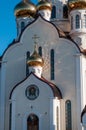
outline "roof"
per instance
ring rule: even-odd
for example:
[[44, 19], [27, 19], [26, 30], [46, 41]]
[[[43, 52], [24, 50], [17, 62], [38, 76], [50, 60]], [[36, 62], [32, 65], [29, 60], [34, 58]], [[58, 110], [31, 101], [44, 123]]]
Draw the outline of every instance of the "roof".
[[52, 91], [53, 91], [54, 97], [58, 97], [58, 99], [62, 99], [62, 94], [60, 90], [56, 85], [51, 82], [47, 81], [44, 77], [40, 78], [45, 82], [51, 87]]
[[48, 86], [52, 89], [53, 93], [53, 96], [59, 98], [57, 99], [62, 99], [62, 95], [60, 89], [54, 84], [46, 80], [44, 77], [40, 78], [37, 76], [32, 72], [31, 72], [28, 77], [27, 77], [23, 80], [14, 86], [12, 90], [9, 98], [11, 99], [12, 94], [15, 88], [22, 83], [28, 78], [32, 75], [33, 75], [39, 80], [40, 80], [48, 85], [50, 85]]
[[[22, 34], [27, 27], [31, 25], [40, 17], [45, 21], [51, 24], [56, 28], [59, 35], [59, 38], [64, 38], [69, 40], [72, 41], [73, 45], [74, 43], [75, 45], [78, 49], [80, 53], [86, 56], [86, 49], [84, 49], [80, 48], [78, 44], [70, 37], [70, 35], [65, 34], [60, 28], [55, 26], [55, 24], [54, 24], [50, 21], [45, 20], [42, 16], [38, 15], [36, 19], [27, 25], [23, 31], [22, 32], [18, 40], [16, 42], [15, 39], [11, 42], [13, 43], [10, 43], [2, 55], [1, 57], [0, 55], [0, 61], [1, 61], [4, 55], [9, 48], [15, 44], [16, 44], [21, 41], [20, 40]], [[0, 65], [1, 67], [1, 62]]]
[[86, 9], [86, 0], [68, 0], [68, 5], [70, 12], [71, 10], [82, 9]]
[[28, 1], [21, 1], [21, 2], [17, 4], [14, 10], [15, 14], [17, 17], [24, 16], [34, 15], [36, 12], [36, 7], [32, 2]]

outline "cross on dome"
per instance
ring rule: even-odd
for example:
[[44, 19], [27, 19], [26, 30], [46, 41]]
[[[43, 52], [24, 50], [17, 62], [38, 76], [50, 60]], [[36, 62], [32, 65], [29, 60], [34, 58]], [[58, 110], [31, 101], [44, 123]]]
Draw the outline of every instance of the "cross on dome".
[[33, 34], [35, 35], [31, 38], [34, 39], [34, 43], [37, 43], [37, 41], [35, 41], [39, 39], [37, 38], [41, 38], [36, 35], [38, 34]]
[[28, 58], [27, 63], [29, 66], [29, 67], [32, 66], [41, 66], [41, 68], [44, 64], [44, 61], [42, 57], [39, 55], [38, 50], [37, 41], [35, 41], [39, 38], [36, 34], [31, 38], [34, 39], [34, 51], [30, 57]]
[[28, 0], [21, 0], [24, 2], [28, 2]]
[[34, 39], [34, 51], [38, 52], [38, 41], [37, 43], [38, 39], [39, 38], [41, 37], [38, 37], [35, 33], [34, 36], [31, 38]]

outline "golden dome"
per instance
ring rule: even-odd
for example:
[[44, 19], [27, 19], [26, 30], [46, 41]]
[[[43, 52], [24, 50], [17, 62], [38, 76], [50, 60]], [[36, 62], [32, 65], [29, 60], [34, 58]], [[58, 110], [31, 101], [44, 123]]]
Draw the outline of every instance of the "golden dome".
[[43, 58], [38, 54], [36, 50], [35, 50], [33, 54], [31, 55], [27, 61], [27, 64], [30, 66], [40, 66], [38, 65], [43, 66], [44, 62]]
[[68, 6], [70, 11], [76, 9], [86, 9], [86, 0], [68, 0]]
[[14, 12], [17, 17], [24, 16], [34, 16], [36, 12], [36, 6], [31, 2], [23, 1], [16, 5], [15, 9], [14, 7]]
[[40, 1], [37, 5], [37, 10], [41, 10], [46, 9], [52, 10], [52, 4], [50, 2], [46, 1]]

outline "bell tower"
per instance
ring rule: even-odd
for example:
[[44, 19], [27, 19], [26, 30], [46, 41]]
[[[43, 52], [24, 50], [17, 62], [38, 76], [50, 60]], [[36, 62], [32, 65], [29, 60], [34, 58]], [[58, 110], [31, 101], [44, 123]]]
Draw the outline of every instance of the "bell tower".
[[72, 1], [68, 0], [68, 5], [70, 18], [71, 28], [70, 35], [74, 40], [81, 48], [86, 49], [86, 41], [85, 43], [86, 35], [86, 1], [85, 0], [81, 1], [83, 0], [78, 0], [74, 1], [76, 0], [70, 0]]

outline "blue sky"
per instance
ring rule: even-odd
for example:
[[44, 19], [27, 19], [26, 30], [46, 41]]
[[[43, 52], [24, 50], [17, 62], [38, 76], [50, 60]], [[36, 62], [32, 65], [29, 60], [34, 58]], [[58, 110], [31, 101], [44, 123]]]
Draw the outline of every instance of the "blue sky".
[[14, 8], [16, 5], [17, 4], [22, 0], [0, 0], [0, 57], [2, 55], [4, 51], [7, 47], [13, 40], [16, 36], [17, 32], [16, 34], [16, 23], [14, 13]]

